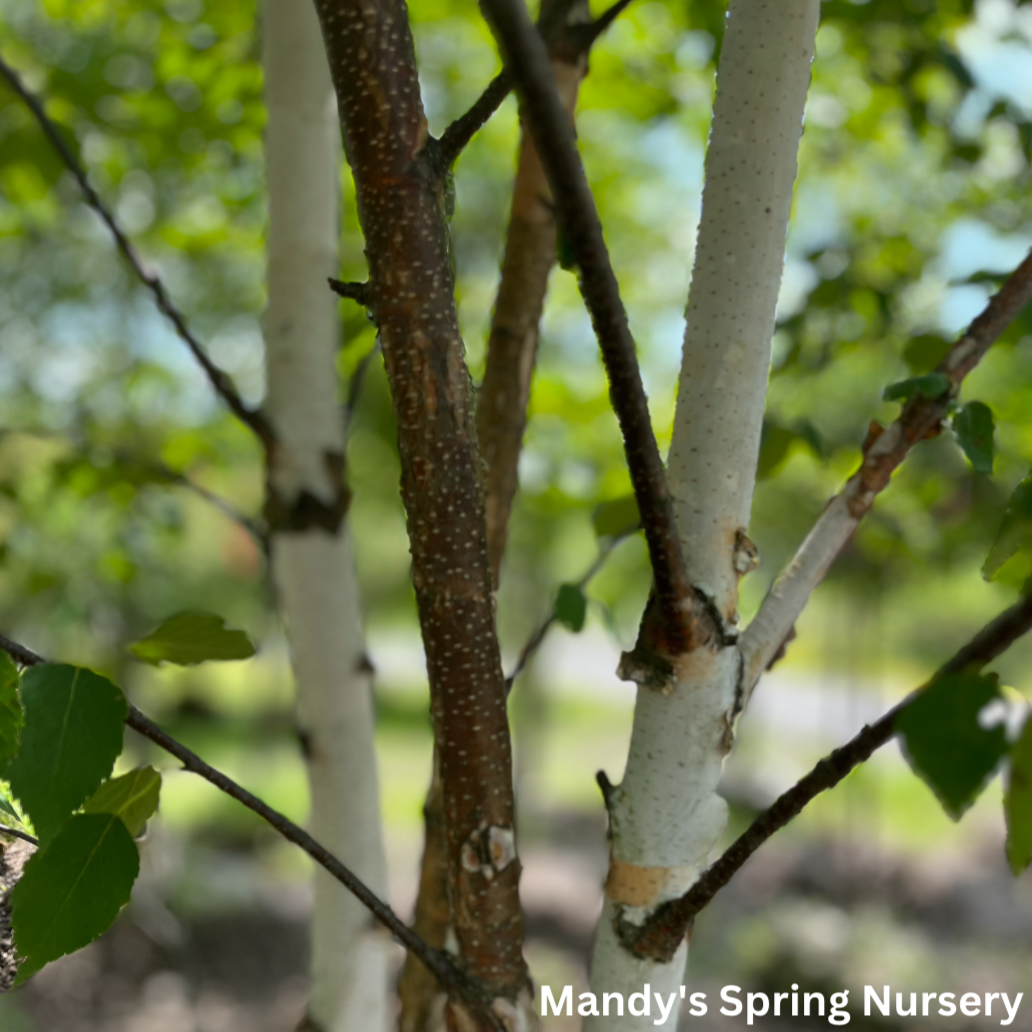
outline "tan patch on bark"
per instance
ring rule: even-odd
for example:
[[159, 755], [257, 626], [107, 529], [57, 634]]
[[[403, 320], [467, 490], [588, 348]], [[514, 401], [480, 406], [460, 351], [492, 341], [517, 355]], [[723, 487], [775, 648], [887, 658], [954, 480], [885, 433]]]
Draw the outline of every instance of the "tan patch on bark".
[[614, 857], [611, 861], [604, 892], [612, 901], [626, 906], [649, 907], [664, 901], [687, 886], [696, 874], [694, 868], [680, 867], [640, 866], [626, 862]]

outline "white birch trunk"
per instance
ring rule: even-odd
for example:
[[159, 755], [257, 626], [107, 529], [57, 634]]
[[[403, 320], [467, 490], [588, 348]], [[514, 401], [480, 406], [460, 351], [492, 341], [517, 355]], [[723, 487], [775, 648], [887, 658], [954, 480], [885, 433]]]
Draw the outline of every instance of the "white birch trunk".
[[[669, 463], [669, 480], [690, 578], [717, 606], [731, 637], [737, 620], [738, 581], [755, 563], [755, 552], [745, 535], [752, 501], [776, 307], [820, 0], [732, 0], [719, 67], [696, 260], [689, 297], [681, 379]], [[701, 648], [678, 661], [676, 687], [668, 694], [640, 686], [625, 779], [609, 800], [612, 833], [610, 873], [592, 968], [593, 992], [642, 993], [643, 983], [675, 1004], [664, 1027], [675, 1028], [687, 945], [666, 965], [636, 959], [621, 946], [613, 918], [639, 923], [661, 902], [682, 894], [703, 870], [726, 825], [726, 806], [716, 792], [724, 757], [729, 749], [742, 686], [742, 660], [734, 644]], [[624, 1030], [654, 1028], [659, 1012], [653, 996], [649, 1015], [589, 1018], [589, 1029]]]
[[[312, 4], [293, 0], [263, 0], [267, 172], [270, 212], [268, 238], [268, 304], [265, 317], [267, 412], [278, 439], [269, 475], [271, 492], [289, 508], [305, 493], [332, 509], [338, 496], [344, 438], [335, 362], [339, 330], [336, 301], [325, 281], [338, 270], [340, 146], [335, 104], [322, 37]], [[335, 534], [319, 527], [273, 533], [272, 570], [280, 610], [287, 628], [297, 685], [299, 729], [306, 740], [311, 801], [310, 831], [381, 896], [385, 896], [386, 879], [373, 734], [371, 681], [365, 656], [356, 580], [344, 521]], [[315, 873], [309, 1025], [323, 1032], [381, 1032], [387, 1028], [387, 939], [352, 895], [321, 869]]]

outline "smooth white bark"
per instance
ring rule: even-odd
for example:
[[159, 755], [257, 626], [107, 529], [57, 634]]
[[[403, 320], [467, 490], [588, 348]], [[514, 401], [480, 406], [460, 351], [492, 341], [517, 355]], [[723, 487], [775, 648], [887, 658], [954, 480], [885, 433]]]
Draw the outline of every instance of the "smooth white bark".
[[[270, 473], [271, 488], [288, 505], [304, 491], [331, 506], [336, 496], [344, 438], [335, 362], [339, 331], [338, 308], [325, 279], [337, 273], [339, 228], [339, 130], [323, 42], [312, 4], [289, 0], [263, 0], [267, 156], [270, 215], [268, 237], [268, 304], [265, 316], [267, 412], [279, 441]], [[272, 573], [291, 648], [297, 685], [299, 727], [307, 743], [312, 833], [380, 895], [385, 896], [386, 879], [373, 734], [372, 700], [353, 563], [345, 526], [335, 535], [319, 528], [273, 535]], [[356, 900], [320, 868], [315, 875], [309, 1017], [322, 1032], [378, 1032], [387, 1028], [387, 939]]]
[[811, 595], [855, 530], [859, 521], [849, 510], [849, 501], [859, 481], [855, 477], [827, 506], [789, 564], [776, 581], [760, 609], [743, 634], [740, 645], [744, 659], [746, 701], [750, 696], [757, 682], [788, 636]]
[[[778, 295], [820, 0], [732, 0], [720, 61], [697, 252], [689, 298], [681, 380], [667, 472], [690, 577], [717, 604], [729, 636], [734, 636], [739, 578], [755, 564], [755, 552], [745, 535], [751, 505]], [[726, 808], [716, 791], [737, 711], [743, 671], [739, 650], [732, 644], [696, 650], [678, 662], [676, 687], [668, 694], [640, 686], [625, 778], [610, 800], [612, 854], [606, 904], [593, 960], [592, 987], [595, 992], [641, 992], [644, 983], [667, 998], [683, 981], [685, 945], [670, 964], [648, 963], [627, 954], [613, 929], [613, 916], [640, 922], [658, 903], [684, 893], [706, 864], [726, 825]], [[654, 1017], [625, 1017], [588, 1018], [587, 1028], [624, 1030], [654, 1028]], [[666, 1027], [676, 1026], [676, 1005]]]

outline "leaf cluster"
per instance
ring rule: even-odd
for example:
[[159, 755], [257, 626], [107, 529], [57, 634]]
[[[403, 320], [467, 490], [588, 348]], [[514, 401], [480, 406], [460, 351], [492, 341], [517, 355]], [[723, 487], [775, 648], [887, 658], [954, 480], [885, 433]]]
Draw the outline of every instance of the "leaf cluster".
[[[149, 765], [111, 776], [123, 748], [124, 726], [130, 710], [122, 690], [105, 677], [82, 667], [43, 663], [20, 671], [5, 653], [0, 655], [0, 808], [23, 838], [35, 831], [37, 847], [9, 896], [18, 971], [13, 984], [20, 984], [49, 962], [89, 944], [107, 929], [128, 900], [139, 871], [137, 840], [159, 805], [161, 775]], [[240, 659], [254, 654], [254, 646], [242, 632], [226, 628], [222, 620], [209, 614], [193, 613], [174, 616], [133, 648], [133, 653], [150, 663], [167, 662], [190, 665], [211, 659]]]
[[1007, 770], [1004, 808], [1008, 832], [1007, 855], [1015, 876], [1025, 871], [1032, 861], [1032, 720], [1026, 719], [1023, 730], [1016, 740], [1008, 740], [1006, 721], [1008, 707], [995, 674], [953, 672], [937, 678], [900, 712], [893, 727], [900, 736], [903, 752], [914, 772], [928, 784], [949, 816], [957, 821], [971, 806], [1004, 762]]

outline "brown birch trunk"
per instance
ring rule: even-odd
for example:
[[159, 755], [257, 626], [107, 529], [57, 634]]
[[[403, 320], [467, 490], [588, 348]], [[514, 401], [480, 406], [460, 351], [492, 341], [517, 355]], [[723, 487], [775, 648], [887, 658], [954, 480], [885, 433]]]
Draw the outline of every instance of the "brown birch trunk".
[[[518, 484], [517, 471], [539, 338], [539, 327], [550, 273], [556, 261], [557, 237], [552, 194], [532, 139], [521, 129], [516, 175], [499, 286], [489, 334], [485, 375], [477, 398], [476, 418], [478, 441], [484, 464], [484, 484], [488, 547], [494, 587], [498, 587], [510, 513]], [[413, 928], [432, 945], [444, 947], [452, 920], [445, 865], [443, 804], [439, 766], [435, 755], [434, 773], [424, 809], [425, 839]], [[440, 990], [432, 976], [415, 956], [408, 954], [399, 981], [399, 1032], [431, 1032], [440, 1026]], [[574, 54], [573, 49], [551, 63], [564, 103], [573, 116], [579, 86], [587, 70], [587, 53]], [[567, 13], [567, 24], [585, 24], [591, 21], [587, 3], [577, 0]]]
[[[369, 300], [380, 334], [398, 427], [402, 484], [412, 555], [413, 578], [428, 667], [433, 725], [439, 753], [447, 839], [448, 877], [461, 963], [495, 1000], [496, 1013], [516, 1019], [519, 1008], [530, 1012], [529, 981], [522, 953], [522, 928], [518, 894], [519, 862], [515, 852], [511, 749], [498, 644], [470, 384], [455, 306], [444, 198], [444, 173], [434, 158], [420, 96], [414, 50], [405, 4], [399, 0], [316, 0], [343, 125], [346, 152], [353, 171], [369, 266]], [[452, 1000], [451, 1019], [464, 1026], [475, 1019]]]

